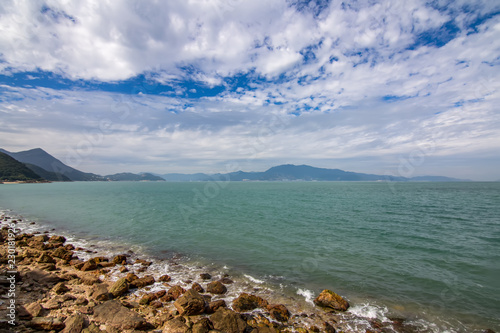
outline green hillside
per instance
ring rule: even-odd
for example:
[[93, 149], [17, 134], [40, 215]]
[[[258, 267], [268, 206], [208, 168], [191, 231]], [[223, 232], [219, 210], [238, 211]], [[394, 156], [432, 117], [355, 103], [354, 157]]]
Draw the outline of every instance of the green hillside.
[[29, 182], [33, 181], [46, 181], [22, 163], [18, 161], [6, 154], [0, 152], [0, 182], [21, 181], [25, 181]]

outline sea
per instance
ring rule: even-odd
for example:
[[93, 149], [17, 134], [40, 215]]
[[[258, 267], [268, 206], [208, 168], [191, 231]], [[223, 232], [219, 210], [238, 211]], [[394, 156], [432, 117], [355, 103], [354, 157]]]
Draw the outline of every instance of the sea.
[[416, 324], [419, 332], [481, 332], [486, 329], [500, 331], [500, 183], [489, 182], [235, 182], [216, 180], [207, 182], [74, 182], [64, 183], [0, 185], [0, 213], [24, 218], [19, 232], [47, 231], [67, 236], [69, 242], [110, 254], [128, 251], [138, 256], [154, 258], [159, 273], [178, 274], [179, 281], [204, 271], [227, 274], [245, 288], [278, 296], [302, 309], [313, 306], [312, 301], [323, 289], [330, 289], [346, 298], [352, 306], [348, 311], [358, 321], [345, 331], [364, 332], [368, 326], [362, 324], [374, 319], [403, 318]]

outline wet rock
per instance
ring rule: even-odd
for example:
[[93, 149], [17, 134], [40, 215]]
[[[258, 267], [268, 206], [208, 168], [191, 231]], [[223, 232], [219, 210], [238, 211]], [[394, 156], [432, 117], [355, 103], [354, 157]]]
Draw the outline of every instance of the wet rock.
[[130, 283], [133, 281], [138, 279], [138, 276], [137, 275], [132, 273], [128, 273], [125, 278], [129, 284]]
[[214, 329], [213, 323], [207, 318], [202, 318], [194, 324], [191, 328], [191, 332], [194, 333], [208, 333], [212, 330]]
[[336, 329], [329, 323], [328, 322], [324, 322], [324, 330], [322, 330], [326, 333], [336, 333]]
[[175, 285], [168, 290], [167, 294], [171, 296], [174, 300], [178, 299], [181, 295], [185, 293], [186, 291], [185, 289], [178, 285]]
[[240, 312], [245, 312], [250, 311], [256, 308], [265, 308], [268, 306], [268, 302], [260, 297], [250, 294], [246, 293], [242, 293], [238, 298], [234, 299], [232, 303], [232, 307], [235, 311]]
[[171, 281], [171, 277], [168, 275], [162, 275], [159, 279], [160, 282], [167, 282]]
[[48, 331], [52, 330], [59, 331], [65, 328], [65, 325], [61, 319], [52, 317], [35, 317], [29, 322], [28, 326], [35, 329], [47, 330]]
[[39, 235], [32, 237], [32, 241], [39, 242], [45, 242], [49, 239], [48, 235], [44, 234], [40, 235]]
[[217, 300], [209, 303], [207, 309], [206, 308], [206, 313], [211, 314], [215, 313], [219, 308], [227, 308], [227, 305], [225, 301], [223, 300]]
[[223, 294], [227, 292], [227, 288], [219, 281], [212, 281], [214, 282], [210, 282], [207, 286], [207, 292], [214, 294]]
[[130, 282], [130, 287], [137, 288], [142, 288], [146, 286], [151, 285], [155, 283], [155, 280], [153, 276], [149, 275], [136, 279]]
[[200, 276], [201, 279], [204, 280], [209, 280], [213, 277], [208, 273], [201, 273]]
[[87, 325], [88, 321], [87, 317], [81, 314], [75, 314], [66, 319], [64, 323], [65, 324], [65, 328], [60, 332], [62, 333], [80, 333], [86, 325]]
[[150, 293], [145, 295], [140, 299], [139, 304], [142, 305], [147, 305], [151, 303], [151, 302], [156, 300], [159, 298], [154, 294], [156, 293]]
[[186, 319], [182, 317], [179, 316], [167, 321], [164, 325], [163, 328], [163, 333], [185, 333], [189, 331], [189, 327], [186, 323]]
[[55, 263], [55, 262], [54, 258], [45, 252], [43, 252], [37, 260], [38, 263]]
[[55, 236], [55, 235], [51, 237], [48, 240], [49, 243], [59, 243], [64, 244], [66, 242], [66, 238], [62, 236]]
[[93, 287], [91, 291], [90, 298], [95, 300], [98, 301], [106, 301], [112, 298], [112, 296], [109, 292], [107, 286], [104, 284], [98, 284]]
[[235, 282], [231, 279], [227, 277], [224, 277], [219, 280], [219, 281], [224, 284], [231, 284]]
[[346, 311], [349, 307], [349, 303], [343, 298], [339, 295], [330, 290], [324, 289], [313, 302], [318, 306], [333, 309], [337, 311]]
[[161, 301], [157, 300], [153, 301], [150, 304], [151, 307], [154, 308], [158, 309], [159, 308], [163, 307], [163, 303]]
[[290, 317], [290, 313], [286, 307], [282, 304], [274, 304], [272, 305], [268, 305], [267, 308], [270, 314], [271, 318], [277, 321], [282, 322], [286, 322], [288, 321]]
[[66, 285], [64, 282], [58, 282], [51, 290], [57, 294], [63, 294], [70, 290]]
[[123, 255], [117, 255], [113, 258], [112, 262], [116, 264], [120, 264], [124, 265], [127, 264], [127, 258], [126, 256], [122, 254]]
[[198, 283], [194, 282], [191, 287], [191, 289], [195, 290], [200, 293], [206, 292], [205, 291], [202, 286]]
[[129, 309], [122, 305], [117, 300], [110, 300], [98, 305], [94, 309], [94, 320], [102, 324], [110, 325], [120, 330], [137, 329], [147, 329], [149, 326], [145, 319], [136, 312]]
[[248, 325], [239, 314], [229, 309], [221, 308], [215, 312], [210, 318], [211, 322], [213, 323], [214, 329], [227, 333], [243, 333], [247, 329]]
[[94, 270], [98, 268], [97, 264], [93, 259], [86, 261], [80, 269], [82, 271], [89, 271]]
[[121, 266], [123, 267], [120, 267], [119, 271], [122, 273], [130, 272], [129, 271], [125, 266]]
[[151, 261], [147, 261], [142, 259], [137, 259], [134, 264], [140, 264], [144, 266], [149, 266], [153, 263]]
[[178, 311], [180, 315], [197, 315], [201, 314], [205, 311], [206, 303], [204, 298], [196, 291], [191, 289], [186, 292], [174, 302], [174, 306]]
[[129, 289], [129, 285], [126, 279], [127, 278], [121, 278], [115, 282], [111, 287], [109, 290], [109, 291], [114, 297], [118, 297], [126, 293]]
[[71, 251], [75, 250], [75, 247], [71, 244], [66, 244], [64, 248], [69, 251]]

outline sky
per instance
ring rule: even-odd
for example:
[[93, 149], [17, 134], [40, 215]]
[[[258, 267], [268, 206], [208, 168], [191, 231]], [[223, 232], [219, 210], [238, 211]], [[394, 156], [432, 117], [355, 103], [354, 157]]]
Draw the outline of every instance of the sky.
[[500, 180], [500, 2], [496, 0], [447, 1], [393, 0], [344, 1], [262, 0], [103, 1], [1, 0], [0, 5], [0, 147], [13, 152], [40, 147], [67, 164], [80, 170], [104, 175], [120, 172], [190, 173], [199, 172], [263, 171], [278, 164], [306, 164], [319, 167], [408, 177], [438, 175], [477, 180]]

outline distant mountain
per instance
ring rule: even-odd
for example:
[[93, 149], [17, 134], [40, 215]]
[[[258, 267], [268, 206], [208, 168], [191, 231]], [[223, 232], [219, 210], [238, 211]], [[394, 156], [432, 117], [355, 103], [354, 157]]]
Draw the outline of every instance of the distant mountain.
[[27, 163], [24, 163], [26, 166], [38, 175], [45, 179], [49, 181], [59, 181], [68, 182], [72, 180], [69, 178], [59, 173], [51, 172], [47, 171], [44, 169], [35, 165]]
[[[0, 151], [12, 157], [18, 161], [34, 165], [50, 172], [63, 175], [73, 181], [101, 181], [105, 179], [103, 177], [92, 173], [85, 173], [66, 165], [40, 148], [31, 149], [31, 150], [14, 153], [1, 149]], [[65, 178], [60, 177], [62, 181]]]
[[441, 176], [421, 176], [417, 177], [413, 177], [408, 180], [413, 181], [417, 182], [419, 181], [428, 182], [458, 182], [467, 181], [465, 180]]
[[167, 181], [180, 182], [201, 181], [206, 181], [213, 180], [213, 176], [208, 175], [203, 173], [189, 174], [174, 173], [170, 173], [168, 174], [156, 174], [156, 175], [161, 177], [165, 180]]
[[118, 174], [104, 176], [105, 179], [111, 181], [165, 181], [165, 179], [161, 177], [148, 173], [135, 174], [131, 173], [116, 173]]
[[36, 182], [45, 181], [44, 179], [27, 167], [27, 166], [8, 155], [0, 151], [0, 182], [22, 181], [31, 182]]

